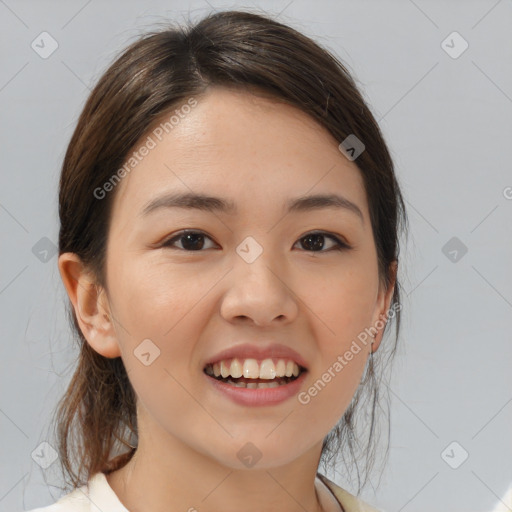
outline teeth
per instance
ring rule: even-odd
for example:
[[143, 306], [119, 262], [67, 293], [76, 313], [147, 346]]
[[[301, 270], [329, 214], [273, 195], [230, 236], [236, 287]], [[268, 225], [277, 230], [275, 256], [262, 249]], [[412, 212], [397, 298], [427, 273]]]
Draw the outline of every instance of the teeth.
[[263, 360], [260, 365], [257, 360], [252, 358], [241, 360], [235, 358], [231, 360], [217, 362], [212, 365], [207, 367], [207, 372], [212, 376], [226, 378], [230, 376], [236, 378], [242, 377], [253, 379], [266, 379], [270, 380], [282, 377], [297, 377], [300, 372], [299, 366], [293, 361], [289, 360], [279, 359], [276, 365], [271, 358]]
[[286, 361], [282, 359], [279, 359], [275, 369], [276, 376], [286, 376]]
[[230, 369], [223, 360], [222, 362], [221, 360], [220, 368], [220, 372], [222, 377], [225, 378], [229, 376], [230, 374]]
[[233, 359], [230, 366], [230, 373], [232, 377], [237, 378], [242, 377], [243, 371], [242, 365], [240, 363], [238, 359]]
[[259, 367], [258, 362], [254, 359], [246, 359], [243, 364], [243, 375], [246, 379], [247, 378], [255, 379], [259, 377]]
[[253, 389], [257, 389], [272, 388], [280, 386], [285, 384], [279, 384], [278, 382], [274, 381], [266, 383], [260, 383], [252, 382], [246, 383], [242, 381], [236, 382], [229, 379], [228, 379], [227, 383], [232, 385], [236, 387], [239, 387]]
[[260, 366], [259, 373], [259, 378], [262, 379], [274, 379], [276, 375], [276, 369], [274, 363], [271, 359], [266, 359], [264, 360], [263, 360]]

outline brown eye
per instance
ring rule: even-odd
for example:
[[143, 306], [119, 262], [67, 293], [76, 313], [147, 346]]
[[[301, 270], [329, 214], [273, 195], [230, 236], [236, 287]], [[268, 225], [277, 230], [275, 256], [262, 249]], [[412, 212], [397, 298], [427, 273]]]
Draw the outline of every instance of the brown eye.
[[[351, 247], [334, 235], [324, 232], [313, 232], [305, 235], [298, 240], [306, 252], [328, 252], [334, 250], [350, 249]], [[202, 232], [198, 231], [184, 230], [162, 243], [162, 247], [174, 249], [178, 249], [189, 252], [199, 252], [205, 249], [205, 239], [213, 240]], [[326, 249], [325, 239], [329, 239], [334, 245]], [[178, 241], [182, 247], [175, 246]], [[213, 247], [206, 247], [207, 249]]]
[[[349, 249], [350, 247], [345, 243], [335, 236], [324, 232], [314, 232], [306, 235], [300, 238], [299, 241], [304, 246], [306, 251], [311, 252], [328, 252], [332, 250], [336, 250]], [[326, 250], [322, 250], [325, 246], [324, 238], [331, 239], [333, 243], [334, 241], [334, 246]]]
[[[204, 247], [205, 243], [205, 239], [211, 239], [203, 233], [198, 231], [182, 231], [173, 237], [169, 239], [162, 244], [162, 247], [167, 247], [172, 249], [176, 249], [175, 248], [187, 251], [201, 251]], [[180, 240], [182, 247], [175, 247], [175, 242]]]

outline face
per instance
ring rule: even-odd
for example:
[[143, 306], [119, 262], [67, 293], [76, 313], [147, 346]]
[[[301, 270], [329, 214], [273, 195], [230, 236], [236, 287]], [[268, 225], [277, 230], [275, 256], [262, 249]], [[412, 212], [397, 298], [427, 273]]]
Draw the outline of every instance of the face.
[[[261, 455], [259, 468], [288, 463], [320, 443], [345, 412], [358, 385], [371, 347], [358, 342], [360, 349], [349, 361], [344, 356], [360, 333], [374, 324], [389, 306], [390, 291], [380, 290], [376, 253], [365, 192], [360, 172], [338, 149], [338, 142], [312, 119], [292, 107], [246, 93], [217, 88], [211, 89], [166, 133], [150, 134], [156, 144], [117, 186], [107, 248], [107, 286], [108, 308], [114, 321], [116, 343], [137, 396], [140, 435], [163, 434], [176, 446], [188, 447], [230, 468], [244, 468], [237, 452], [250, 441]], [[241, 370], [263, 360], [301, 362], [305, 370], [295, 382], [261, 390], [222, 384], [204, 373], [206, 363], [226, 359], [226, 368], [237, 353]], [[180, 194], [202, 194], [232, 203], [232, 209], [217, 208], [221, 202], [210, 201], [201, 208], [150, 204], [161, 197]], [[289, 204], [300, 197], [336, 194], [353, 203], [350, 208], [305, 201], [288, 211]], [[231, 348], [236, 352], [223, 357], [218, 355]], [[320, 378], [324, 384], [308, 392]]]

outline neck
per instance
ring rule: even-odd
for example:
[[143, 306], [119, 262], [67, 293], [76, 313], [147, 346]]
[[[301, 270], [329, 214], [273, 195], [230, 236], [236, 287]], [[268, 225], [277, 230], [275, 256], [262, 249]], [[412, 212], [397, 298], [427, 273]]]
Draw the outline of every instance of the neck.
[[151, 443], [147, 442], [139, 433], [139, 445], [132, 459], [123, 467], [107, 476], [107, 481], [125, 507], [131, 512], [166, 512], [173, 510], [212, 512], [220, 510], [224, 512], [260, 512], [264, 510], [268, 512], [323, 512], [336, 509], [324, 487], [316, 487], [315, 481], [321, 450], [321, 442], [291, 462], [261, 469], [235, 469], [221, 464], [210, 456], [196, 451], [166, 433], [159, 436], [152, 431]]

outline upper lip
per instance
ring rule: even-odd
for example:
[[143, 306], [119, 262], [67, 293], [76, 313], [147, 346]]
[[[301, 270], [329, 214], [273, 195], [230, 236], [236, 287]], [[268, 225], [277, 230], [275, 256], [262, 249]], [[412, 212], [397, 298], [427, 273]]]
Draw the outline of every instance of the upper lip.
[[205, 362], [204, 367], [210, 364], [216, 363], [221, 361], [235, 358], [240, 359], [244, 359], [253, 358], [259, 360], [263, 360], [269, 358], [283, 359], [292, 360], [305, 369], [307, 369], [307, 364], [303, 357], [296, 351], [286, 345], [275, 343], [264, 345], [256, 345], [247, 343], [233, 346], [218, 353], [211, 357]]

